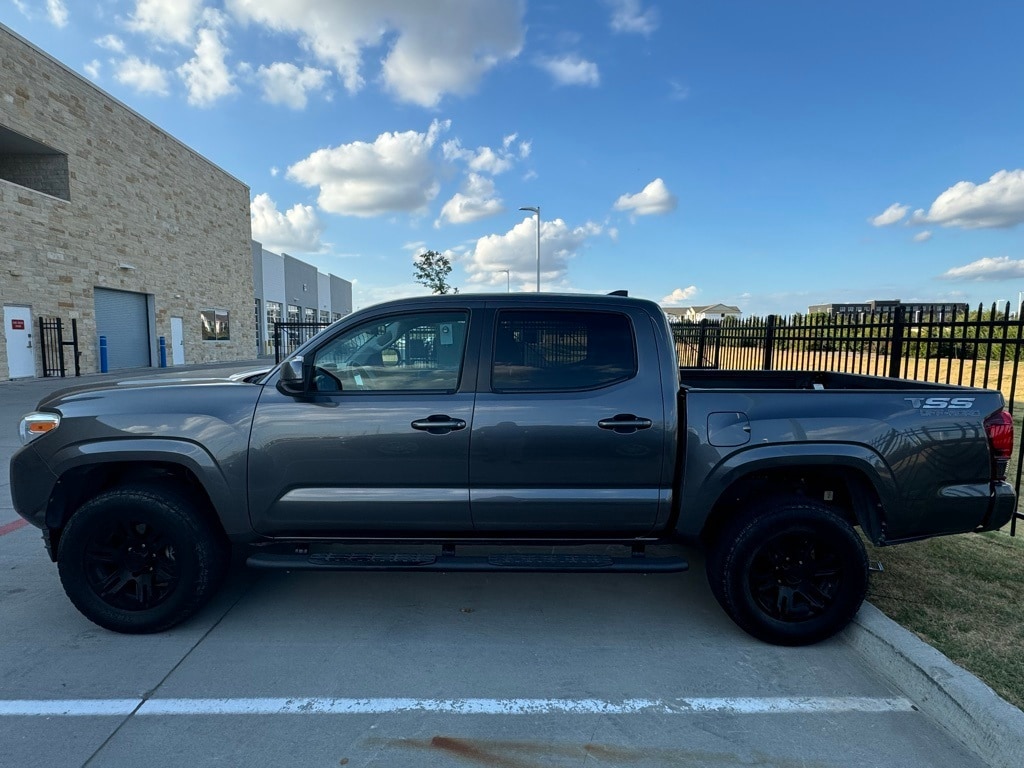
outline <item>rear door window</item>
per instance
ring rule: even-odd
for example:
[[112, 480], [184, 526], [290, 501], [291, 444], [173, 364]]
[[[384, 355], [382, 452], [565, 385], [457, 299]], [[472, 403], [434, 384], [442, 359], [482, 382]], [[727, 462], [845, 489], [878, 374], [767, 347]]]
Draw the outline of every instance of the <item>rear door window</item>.
[[491, 370], [491, 388], [497, 392], [564, 391], [596, 389], [633, 378], [637, 371], [636, 343], [631, 323], [627, 315], [611, 312], [548, 311], [538, 310], [505, 310], [498, 313], [495, 329]]

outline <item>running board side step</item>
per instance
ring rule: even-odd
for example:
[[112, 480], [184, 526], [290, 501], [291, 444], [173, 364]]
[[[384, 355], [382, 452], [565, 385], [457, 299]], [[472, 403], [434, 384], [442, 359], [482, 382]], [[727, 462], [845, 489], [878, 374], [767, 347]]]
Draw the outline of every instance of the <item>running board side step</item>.
[[658, 557], [638, 556], [619, 558], [603, 555], [579, 554], [497, 554], [478, 556], [460, 556], [445, 554], [306, 553], [284, 554], [276, 553], [254, 553], [247, 558], [247, 565], [254, 568], [277, 570], [323, 570], [342, 571], [365, 570], [400, 571], [493, 571], [562, 572], [609, 572], [628, 573], [679, 572], [688, 570], [688, 561], [681, 557]]

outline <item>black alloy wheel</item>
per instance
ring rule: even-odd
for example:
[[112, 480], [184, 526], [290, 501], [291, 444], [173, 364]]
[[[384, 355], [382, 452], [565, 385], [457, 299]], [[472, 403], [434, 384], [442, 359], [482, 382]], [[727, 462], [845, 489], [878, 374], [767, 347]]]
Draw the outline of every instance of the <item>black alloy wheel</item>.
[[222, 530], [191, 499], [170, 484], [116, 488], [104, 492], [83, 504], [71, 517], [61, 535], [57, 558], [60, 577], [67, 596], [84, 616], [100, 626], [122, 633], [146, 633], [164, 631], [194, 614], [217, 589], [226, 572], [230, 557], [230, 546]]
[[714, 596], [736, 624], [756, 638], [782, 645], [806, 645], [831, 637], [849, 624], [866, 597], [868, 578], [867, 555], [859, 535], [840, 514], [821, 503], [801, 497], [781, 497], [758, 504], [742, 512], [729, 522], [711, 545], [706, 562], [708, 579]]
[[165, 602], [179, 585], [181, 572], [177, 559], [176, 545], [165, 532], [158, 530], [153, 524], [124, 515], [113, 518], [103, 526], [91, 531], [84, 553], [84, 569], [86, 578], [92, 591], [111, 606], [126, 611], [150, 610]]
[[754, 553], [749, 573], [749, 588], [754, 600], [766, 614], [780, 621], [804, 621], [824, 613], [837, 597], [843, 577], [843, 565], [836, 551], [825, 538], [812, 531], [781, 533], [769, 539]]

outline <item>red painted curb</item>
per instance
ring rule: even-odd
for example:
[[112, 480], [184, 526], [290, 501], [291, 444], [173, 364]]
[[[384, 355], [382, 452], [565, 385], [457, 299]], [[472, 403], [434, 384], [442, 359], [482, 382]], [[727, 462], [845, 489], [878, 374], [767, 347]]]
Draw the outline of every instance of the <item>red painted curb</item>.
[[0, 536], [2, 536], [20, 529], [28, 524], [27, 520], [21, 519], [15, 521], [2, 526], [0, 526]]

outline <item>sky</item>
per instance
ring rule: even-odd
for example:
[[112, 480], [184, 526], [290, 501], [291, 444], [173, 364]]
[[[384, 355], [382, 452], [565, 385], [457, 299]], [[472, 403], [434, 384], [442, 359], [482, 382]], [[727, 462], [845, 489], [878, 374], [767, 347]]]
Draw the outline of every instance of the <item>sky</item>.
[[904, 301], [1018, 302], [1024, 287], [1024, 4], [1016, 0], [858, 0], [372, 0], [0, 0], [0, 22], [250, 186], [253, 239], [353, 282], [354, 308], [428, 291], [413, 279], [413, 259], [428, 248], [446, 254], [454, 267], [448, 281], [462, 292], [536, 290], [537, 216], [521, 207], [540, 207], [542, 291], [604, 292], [621, 289], [672, 307], [729, 303], [748, 315], [804, 313], [811, 304], [900, 298]]

